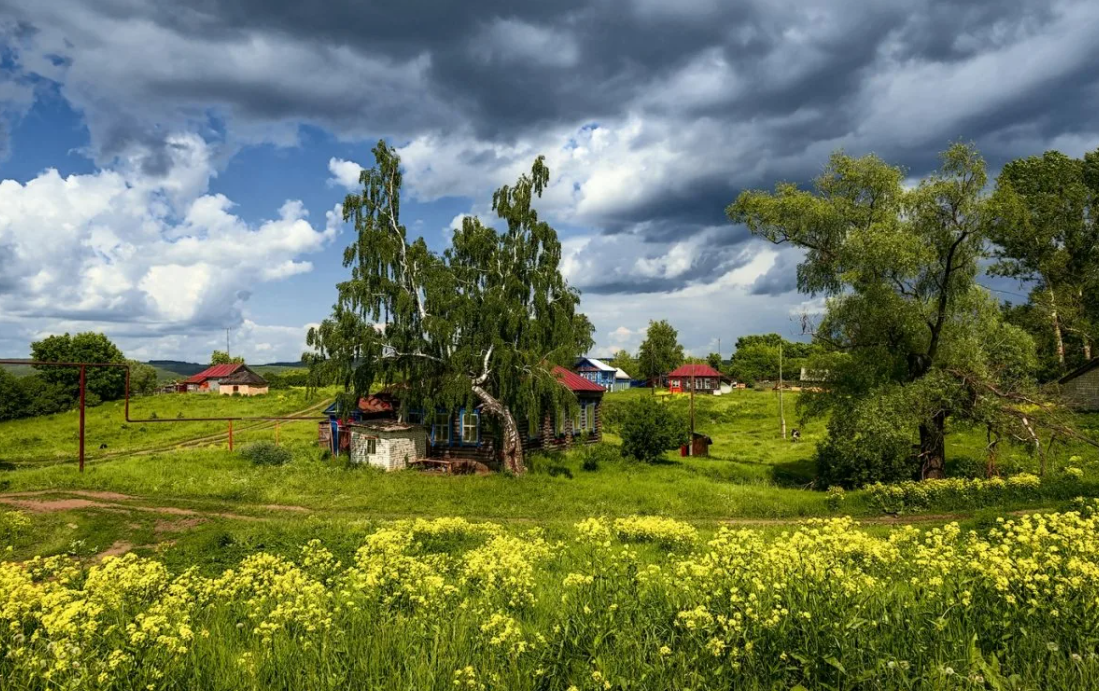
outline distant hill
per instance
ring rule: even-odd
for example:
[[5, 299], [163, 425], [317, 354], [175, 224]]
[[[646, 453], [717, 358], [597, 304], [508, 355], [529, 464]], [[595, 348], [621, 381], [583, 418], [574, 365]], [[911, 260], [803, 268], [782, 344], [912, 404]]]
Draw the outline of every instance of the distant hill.
[[150, 360], [147, 364], [164, 371], [180, 376], [189, 377], [202, 371], [209, 367], [209, 365], [171, 360]]
[[18, 364], [13, 365], [6, 364], [0, 365], [0, 369], [7, 371], [17, 377], [21, 377], [28, 376], [35, 373], [36, 371], [32, 366], [28, 365]]

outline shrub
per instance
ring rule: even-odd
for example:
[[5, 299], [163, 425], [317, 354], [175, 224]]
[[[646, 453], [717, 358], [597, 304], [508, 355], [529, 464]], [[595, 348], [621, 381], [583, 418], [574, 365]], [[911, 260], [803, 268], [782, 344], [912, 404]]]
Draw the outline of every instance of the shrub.
[[0, 547], [5, 546], [17, 540], [29, 531], [32, 522], [27, 518], [25, 514], [19, 511], [7, 511], [5, 512], [0, 512]]
[[893, 397], [869, 398], [855, 403], [848, 409], [835, 411], [828, 425], [829, 435], [818, 448], [816, 458], [818, 477], [824, 486], [836, 485], [851, 488], [878, 482], [886, 483], [914, 479], [920, 465], [912, 453], [913, 436], [903, 411], [896, 410], [898, 403]]
[[1063, 469], [1064, 474], [1078, 480], [1083, 479], [1084, 473], [1082, 469], [1074, 466], [1068, 466]]
[[902, 513], [906, 511], [923, 510], [936, 506], [963, 507], [985, 506], [1008, 500], [1033, 499], [1038, 497], [1042, 482], [1040, 478], [1032, 474], [1022, 473], [1004, 479], [995, 477], [987, 480], [955, 478], [937, 480], [909, 481], [893, 484], [875, 483], [866, 487], [870, 505], [886, 513]]
[[268, 466], [273, 466], [284, 465], [288, 463], [292, 460], [292, 455], [290, 451], [271, 442], [257, 442], [247, 446], [242, 449], [242, 455], [249, 460], [255, 465]]
[[680, 411], [645, 396], [631, 402], [627, 408], [621, 425], [622, 447], [623, 455], [645, 462], [652, 462], [661, 458], [665, 451], [677, 448], [686, 441], [689, 429], [685, 418]]
[[845, 490], [839, 486], [834, 485], [829, 487], [827, 491], [826, 502], [829, 509], [833, 511], [838, 511], [846, 498]]
[[631, 516], [615, 520], [613, 526], [613, 531], [616, 537], [624, 542], [652, 542], [671, 548], [692, 546], [698, 538], [697, 530], [689, 524], [669, 518], [653, 516]]
[[586, 471], [593, 472], [599, 469], [600, 464], [620, 461], [622, 457], [620, 452], [617, 447], [607, 444], [600, 443], [584, 445], [578, 450], [577, 454], [581, 461], [581, 468]]

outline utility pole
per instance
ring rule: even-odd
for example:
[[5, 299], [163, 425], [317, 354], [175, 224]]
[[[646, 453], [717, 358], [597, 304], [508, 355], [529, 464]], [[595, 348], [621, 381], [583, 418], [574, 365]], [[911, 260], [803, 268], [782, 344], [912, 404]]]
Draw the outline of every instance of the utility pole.
[[786, 424], [784, 415], [783, 398], [783, 349], [780, 343], [779, 350], [779, 385], [778, 394], [781, 428], [782, 438], [786, 440]]
[[227, 358], [231, 360], [230, 341], [230, 335], [231, 327], [226, 328], [226, 352]]
[[693, 443], [695, 428], [694, 401], [695, 389], [695, 376], [692, 374], [690, 378], [690, 437], [688, 441], [688, 455], [693, 457]]

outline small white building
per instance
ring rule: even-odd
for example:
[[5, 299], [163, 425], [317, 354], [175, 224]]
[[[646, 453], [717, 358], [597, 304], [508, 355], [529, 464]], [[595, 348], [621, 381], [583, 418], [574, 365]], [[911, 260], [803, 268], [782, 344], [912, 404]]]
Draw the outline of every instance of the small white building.
[[347, 428], [350, 432], [350, 454], [352, 463], [364, 463], [389, 470], [398, 470], [406, 468], [410, 462], [427, 456], [427, 432], [424, 426], [388, 420], [366, 420], [361, 422], [347, 424]]

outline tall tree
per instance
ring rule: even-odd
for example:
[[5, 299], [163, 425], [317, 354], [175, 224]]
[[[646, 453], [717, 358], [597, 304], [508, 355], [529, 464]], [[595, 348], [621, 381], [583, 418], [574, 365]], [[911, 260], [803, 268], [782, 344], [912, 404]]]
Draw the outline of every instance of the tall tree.
[[[898, 472], [926, 478], [942, 477], [945, 458], [945, 428], [948, 418], [987, 424], [998, 431], [1038, 441], [1035, 427], [1039, 421], [1063, 429], [1052, 408], [1040, 404], [1029, 376], [1033, 367], [1033, 342], [1020, 329], [1004, 323], [998, 304], [975, 282], [988, 220], [988, 200], [981, 194], [986, 182], [985, 164], [974, 148], [958, 144], [942, 154], [942, 166], [913, 189], [903, 187], [905, 172], [872, 156], [853, 158], [837, 152], [810, 192], [784, 182], [773, 193], [746, 191], [727, 210], [729, 218], [774, 243], [791, 243], [807, 251], [798, 269], [799, 290], [828, 297], [825, 315], [814, 338], [836, 352], [819, 365], [830, 372], [828, 391], [804, 397], [809, 414], [831, 410], [829, 442], [840, 446], [857, 434], [879, 434], [877, 470], [869, 474], [848, 473], [847, 482], [895, 478]], [[917, 440], [917, 454], [910, 456], [908, 439]]]
[[1063, 372], [1066, 366], [1065, 333], [1072, 332], [1081, 343], [1083, 359], [1090, 359], [1094, 327], [1089, 322], [1086, 295], [1094, 280], [1099, 260], [1099, 226], [1095, 221], [1095, 200], [1085, 181], [1085, 161], [1071, 158], [1059, 152], [1049, 151], [1042, 155], [1018, 159], [1006, 164], [998, 178], [990, 215], [989, 234], [996, 247], [995, 255], [999, 261], [992, 268], [992, 272], [1033, 282], [1030, 302], [1046, 316], [1052, 333], [1056, 358]]
[[678, 332], [665, 320], [650, 321], [645, 338], [639, 349], [638, 360], [638, 370], [644, 378], [649, 379], [655, 390], [655, 384], [663, 374], [670, 372], [684, 362], [685, 358], [683, 346], [678, 343]]
[[720, 372], [723, 364], [722, 357], [719, 353], [711, 353], [706, 357], [706, 362], [709, 366]]
[[[83, 332], [73, 336], [69, 334], [49, 336], [30, 345], [34, 360], [60, 362], [97, 362], [124, 363], [125, 359], [122, 352], [103, 333]], [[125, 373], [123, 369], [94, 367], [86, 370], [86, 390], [102, 400], [117, 400], [125, 394]], [[78, 395], [79, 385], [79, 367], [66, 367], [39, 366], [42, 381], [62, 386], [67, 393], [74, 397]]]
[[228, 352], [215, 349], [212, 353], [210, 360], [210, 365], [229, 364], [243, 364], [245, 361], [243, 356], [230, 357]]
[[351, 277], [338, 285], [339, 299], [330, 318], [307, 334], [307, 344], [315, 349], [307, 358], [318, 377], [341, 382], [356, 395], [366, 394], [375, 381], [403, 383], [402, 409], [431, 410], [477, 404], [500, 424], [505, 467], [516, 474], [526, 470], [516, 418], [533, 418], [560, 405], [575, 407], [575, 398], [551, 373], [556, 364], [570, 365], [592, 345], [592, 325], [579, 310], [579, 293], [568, 286], [560, 271], [561, 247], [555, 230], [539, 216], [533, 205], [548, 183], [550, 173], [541, 156], [513, 186], [503, 186], [494, 193], [492, 208], [505, 227], [501, 232], [473, 217], [466, 217], [444, 253], [432, 253], [422, 238], [411, 241], [400, 217], [402, 176], [398, 154], [383, 141], [373, 149], [376, 165], [361, 174], [362, 191], [346, 196], [343, 219], [355, 223], [356, 241], [345, 250], [344, 265], [351, 268]]
[[612, 366], [623, 370], [633, 378], [637, 371], [637, 360], [630, 355], [627, 350], [619, 349], [609, 363]]

